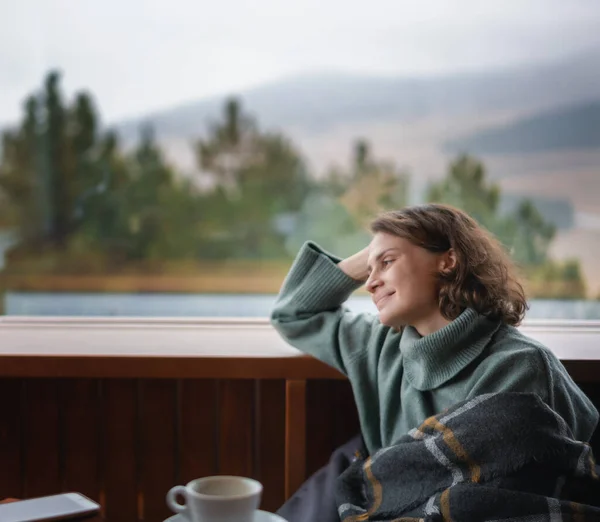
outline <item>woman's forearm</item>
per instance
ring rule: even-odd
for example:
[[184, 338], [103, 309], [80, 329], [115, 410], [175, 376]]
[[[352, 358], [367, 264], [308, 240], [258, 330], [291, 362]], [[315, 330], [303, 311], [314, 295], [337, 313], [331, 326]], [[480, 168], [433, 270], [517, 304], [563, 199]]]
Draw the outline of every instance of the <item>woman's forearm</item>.
[[338, 267], [350, 277], [358, 281], [365, 282], [368, 278], [369, 275], [367, 265], [369, 251], [369, 247], [365, 247], [364, 249], [344, 259], [338, 263]]

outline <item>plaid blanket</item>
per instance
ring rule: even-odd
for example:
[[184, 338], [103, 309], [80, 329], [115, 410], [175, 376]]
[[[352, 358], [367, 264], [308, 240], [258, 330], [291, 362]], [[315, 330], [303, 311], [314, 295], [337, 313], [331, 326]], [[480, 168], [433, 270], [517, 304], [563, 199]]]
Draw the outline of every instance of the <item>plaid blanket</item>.
[[438, 415], [429, 418], [391, 446], [379, 451], [367, 459], [358, 458], [338, 479], [336, 497], [340, 519], [345, 522], [362, 521], [450, 522], [517, 521], [523, 522], [600, 521], [600, 483], [590, 445], [576, 441], [564, 420], [535, 395], [528, 393], [497, 393], [479, 396], [469, 401], [462, 402]]

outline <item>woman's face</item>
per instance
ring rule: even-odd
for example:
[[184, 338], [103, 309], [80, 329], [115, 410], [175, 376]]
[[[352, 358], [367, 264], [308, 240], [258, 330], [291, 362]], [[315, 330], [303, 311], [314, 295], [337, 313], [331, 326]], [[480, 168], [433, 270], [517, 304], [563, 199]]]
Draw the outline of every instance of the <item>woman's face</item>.
[[447, 323], [441, 316], [438, 303], [438, 275], [448, 262], [448, 253], [437, 254], [415, 245], [406, 239], [381, 232], [375, 234], [370, 244], [368, 264], [370, 272], [366, 285], [379, 312], [380, 321], [387, 326], [396, 327], [411, 325], [415, 327], [421, 335], [426, 335], [433, 325], [433, 331]]

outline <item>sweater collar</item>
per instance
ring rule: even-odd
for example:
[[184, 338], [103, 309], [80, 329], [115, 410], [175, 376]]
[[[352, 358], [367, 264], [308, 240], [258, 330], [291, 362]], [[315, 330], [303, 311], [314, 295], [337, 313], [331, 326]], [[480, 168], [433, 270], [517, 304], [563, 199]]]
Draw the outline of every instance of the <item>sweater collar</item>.
[[444, 327], [434, 333], [421, 337], [415, 328], [408, 326], [403, 329], [400, 341], [400, 348], [403, 358], [406, 375], [411, 385], [421, 391], [434, 389], [442, 385], [456, 375], [480, 354], [500, 325], [500, 321], [493, 321], [471, 309], [466, 309], [461, 315]]

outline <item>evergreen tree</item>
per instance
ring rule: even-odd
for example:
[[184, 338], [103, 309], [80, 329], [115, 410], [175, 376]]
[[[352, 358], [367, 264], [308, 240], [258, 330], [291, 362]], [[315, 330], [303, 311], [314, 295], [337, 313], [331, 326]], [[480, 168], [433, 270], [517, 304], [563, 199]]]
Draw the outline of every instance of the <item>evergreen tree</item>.
[[428, 191], [427, 199], [432, 202], [438, 202], [448, 204], [464, 210], [468, 213], [482, 225], [494, 232], [498, 232], [498, 227], [503, 226], [498, 221], [498, 212], [500, 200], [500, 190], [499, 185], [488, 182], [484, 164], [474, 158], [463, 154], [450, 164], [447, 176], [439, 182], [431, 184]]
[[499, 239], [507, 248], [516, 262], [525, 272], [536, 296], [559, 298], [585, 296], [585, 285], [578, 261], [570, 261], [563, 266], [550, 259], [549, 252], [550, 245], [556, 234], [556, 228], [552, 223], [546, 222], [531, 200], [523, 200], [512, 215], [500, 215], [499, 208], [501, 193], [499, 186], [487, 180], [484, 165], [473, 157], [463, 155], [450, 164], [449, 172], [443, 180], [430, 184], [427, 201], [449, 204], [462, 209], [473, 217]]
[[57, 246], [62, 248], [66, 246], [67, 239], [73, 228], [73, 216], [76, 186], [73, 168], [69, 154], [67, 136], [67, 111], [63, 103], [59, 85], [60, 75], [56, 72], [51, 72], [46, 79], [44, 92], [45, 112], [45, 130], [42, 134], [43, 143], [42, 158], [43, 163], [42, 170], [48, 182], [49, 193], [50, 239]]
[[340, 197], [340, 201], [354, 218], [359, 226], [363, 227], [367, 226], [374, 216], [383, 211], [397, 209], [406, 205], [408, 201], [409, 179], [408, 175], [397, 168], [393, 163], [375, 158], [368, 143], [364, 140], [358, 140], [354, 146], [353, 162], [350, 167], [349, 173], [344, 176], [349, 182]]
[[288, 251], [293, 254], [307, 238], [313, 239], [326, 247], [343, 255], [348, 255], [361, 248], [370, 241], [368, 225], [375, 215], [382, 211], [397, 209], [406, 205], [408, 200], [409, 177], [392, 163], [374, 157], [366, 140], [359, 140], [354, 144], [352, 158], [349, 167], [333, 169], [319, 182], [316, 188], [305, 202], [295, 230], [289, 236], [287, 242]]
[[506, 216], [500, 215], [499, 208], [501, 193], [499, 186], [488, 181], [484, 165], [473, 157], [463, 155], [451, 163], [446, 178], [429, 186], [427, 201], [449, 204], [465, 211], [500, 239], [511, 252], [515, 260], [523, 266], [535, 266], [543, 264], [548, 258], [548, 250], [555, 233], [555, 226], [546, 222], [531, 201], [523, 200], [515, 214]]
[[43, 211], [45, 207], [45, 194], [43, 190], [42, 181], [39, 176], [38, 161], [39, 155], [35, 153], [38, 149], [40, 129], [38, 118], [38, 100], [33, 96], [29, 96], [26, 101], [24, 107], [24, 117], [19, 129], [5, 131], [2, 136], [0, 171], [0, 188], [6, 201], [5, 206], [5, 218], [11, 227], [15, 228], [20, 241], [28, 245], [40, 240], [44, 234]]
[[205, 213], [207, 221], [206, 250], [207, 255], [259, 258], [264, 257], [279, 257], [285, 254], [284, 237], [276, 224], [282, 216], [298, 213], [311, 188], [311, 182], [302, 158], [290, 141], [280, 134], [261, 131], [251, 117], [243, 113], [237, 100], [229, 100], [225, 106], [222, 120], [212, 126], [206, 138], [198, 142], [196, 148], [199, 167], [211, 181], [214, 188], [204, 196], [205, 207], [211, 211]]
[[160, 150], [155, 141], [153, 129], [149, 127], [144, 127], [141, 132], [141, 139], [139, 144], [128, 164], [131, 172], [132, 179], [127, 188], [127, 197], [128, 217], [130, 228], [130, 255], [137, 260], [150, 257], [158, 257], [154, 244], [163, 233], [163, 229], [165, 222], [169, 217], [165, 208], [161, 207], [161, 194], [170, 188], [174, 179], [174, 175], [172, 171], [167, 165]]
[[556, 233], [556, 227], [551, 223], [546, 222], [532, 202], [529, 200], [522, 201], [513, 217], [515, 224], [515, 236], [513, 242], [514, 258], [520, 263], [524, 265], [531, 265], [535, 266], [540, 265], [547, 261], [549, 248]]

